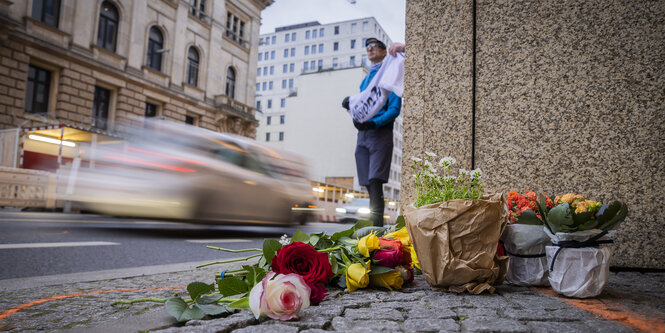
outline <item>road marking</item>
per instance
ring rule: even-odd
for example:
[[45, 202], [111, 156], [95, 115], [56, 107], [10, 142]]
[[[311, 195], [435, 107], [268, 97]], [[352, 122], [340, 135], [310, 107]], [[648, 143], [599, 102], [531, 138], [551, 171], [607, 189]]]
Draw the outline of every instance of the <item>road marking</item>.
[[40, 223], [88, 223], [111, 224], [133, 224], [140, 225], [138, 224], [155, 225], [192, 225], [187, 223], [173, 222], [147, 221], [115, 221], [93, 220], [71, 220], [57, 219], [45, 220], [23, 219], [1, 219], [0, 217], [0, 222], [17, 222]]
[[196, 239], [192, 240], [185, 240], [186, 242], [195, 243], [237, 243], [252, 242], [251, 240], [241, 239]]
[[62, 247], [96, 246], [120, 245], [120, 243], [98, 241], [92, 241], [90, 242], [65, 242], [43, 243], [29, 243], [7, 244], [0, 244], [0, 249], [11, 249], [34, 248]]

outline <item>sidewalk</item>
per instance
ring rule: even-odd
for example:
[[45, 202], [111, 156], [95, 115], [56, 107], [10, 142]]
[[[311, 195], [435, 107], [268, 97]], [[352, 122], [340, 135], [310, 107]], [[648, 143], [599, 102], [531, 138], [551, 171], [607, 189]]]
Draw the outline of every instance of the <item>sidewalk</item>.
[[548, 288], [530, 288], [499, 285], [494, 295], [454, 294], [431, 290], [422, 277], [418, 275], [414, 283], [400, 291], [393, 292], [368, 289], [345, 294], [341, 289], [333, 289], [324, 301], [301, 312], [301, 319], [285, 322], [266, 320], [257, 321], [248, 310], [223, 318], [188, 322], [185, 326], [175, 323], [160, 303], [138, 303], [131, 305], [109, 305], [113, 300], [146, 297], [166, 298], [176, 293], [186, 293], [183, 287], [191, 281], [213, 282], [213, 273], [227, 267], [221, 265], [194, 270], [180, 268], [179, 272], [161, 272], [169, 267], [153, 267], [142, 274], [136, 269], [81, 274], [79, 279], [74, 276], [47, 277], [35, 279], [26, 279], [23, 285], [18, 281], [0, 280], [0, 319], [0, 331], [15, 332], [40, 331], [91, 332], [134, 332], [147, 330], [165, 332], [351, 332], [622, 332], [665, 332], [665, 273], [647, 273], [629, 272], [611, 273], [610, 282], [601, 296], [590, 300], [578, 300], [559, 297]]

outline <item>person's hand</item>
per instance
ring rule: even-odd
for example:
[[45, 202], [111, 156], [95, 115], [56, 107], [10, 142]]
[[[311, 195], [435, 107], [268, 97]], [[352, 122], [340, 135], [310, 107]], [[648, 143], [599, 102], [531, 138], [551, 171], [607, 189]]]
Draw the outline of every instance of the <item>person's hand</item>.
[[353, 121], [355, 127], [360, 131], [377, 128], [376, 127], [376, 124], [372, 121], [361, 122]]
[[399, 43], [393, 43], [389, 48], [388, 52], [391, 56], [395, 57], [397, 52], [405, 52], [405, 44]]
[[349, 96], [348, 96], [344, 98], [342, 104], [343, 108], [347, 109], [348, 111], [349, 109]]

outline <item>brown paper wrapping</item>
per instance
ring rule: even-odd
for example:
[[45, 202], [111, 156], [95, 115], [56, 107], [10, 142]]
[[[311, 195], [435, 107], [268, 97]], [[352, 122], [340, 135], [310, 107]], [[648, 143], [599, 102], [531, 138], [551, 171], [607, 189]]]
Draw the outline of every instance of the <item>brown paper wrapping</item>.
[[412, 205], [406, 208], [404, 216], [407, 228], [415, 249], [424, 277], [432, 288], [443, 288], [453, 292], [462, 292], [466, 290], [473, 294], [479, 294], [486, 290], [493, 294], [494, 289], [491, 285], [501, 284], [505, 278], [509, 257], [498, 257], [497, 252], [498, 241], [507, 223], [508, 213], [505, 199], [501, 192], [478, 200], [465, 200], [459, 199], [422, 206], [417, 208]]

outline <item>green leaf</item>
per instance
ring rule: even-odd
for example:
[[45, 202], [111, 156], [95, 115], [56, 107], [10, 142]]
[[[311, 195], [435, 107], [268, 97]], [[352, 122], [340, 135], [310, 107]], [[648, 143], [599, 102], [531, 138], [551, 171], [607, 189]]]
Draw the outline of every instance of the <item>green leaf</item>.
[[308, 243], [310, 237], [306, 234], [298, 229], [295, 233], [292, 238], [291, 243], [298, 242]]
[[354, 229], [348, 229], [346, 230], [334, 233], [331, 237], [331, 239], [334, 243], [335, 242], [339, 240], [343, 237], [349, 237], [354, 233]]
[[246, 282], [237, 278], [233, 277], [229, 277], [219, 280], [218, 285], [219, 292], [225, 297], [236, 295], [247, 292], [248, 291], [248, 287]]
[[246, 276], [246, 280], [248, 285], [249, 285], [249, 289], [258, 283], [260, 283], [267, 273], [264, 269], [258, 267], [245, 265], [242, 267], [248, 272]]
[[190, 309], [185, 301], [178, 297], [170, 297], [165, 303], [165, 305], [167, 312], [180, 322], [195, 319], [201, 319], [206, 315], [196, 304]]
[[373, 226], [373, 224], [371, 221], [367, 220], [358, 220], [351, 229], [354, 231], [358, 229], [365, 228], [363, 227]]
[[600, 217], [597, 213], [598, 221], [598, 228], [604, 230], [608, 230], [614, 227], [621, 222], [627, 217], [628, 211], [627, 205], [625, 203], [618, 201], [613, 201], [604, 211]]
[[396, 220], [395, 225], [396, 230], [398, 230], [404, 227], [405, 227], [405, 220], [404, 216], [400, 215], [401, 216], [398, 216]]
[[321, 250], [329, 248], [333, 246], [334, 245], [333, 241], [327, 238], [321, 238], [316, 244], [315, 248], [319, 250]]
[[541, 225], [544, 223], [537, 216], [535, 212], [529, 209], [521, 213], [521, 214], [518, 218], [516, 223], [520, 224], [533, 225]]
[[386, 232], [386, 228], [384, 227], [370, 226], [356, 230], [355, 232], [355, 236], [356, 238], [360, 238], [364, 237], [368, 235], [372, 232], [378, 237], [379, 237], [383, 236]]
[[226, 313], [231, 313], [235, 312], [235, 311], [228, 308], [227, 306], [218, 304], [197, 304], [201, 311], [207, 315], [211, 315], [212, 316], [221, 314]]
[[239, 300], [229, 304], [227, 306], [232, 309], [249, 309], [249, 297], [247, 296], [245, 297], [244, 297]]
[[568, 231], [573, 224], [573, 219], [570, 214], [569, 203], [563, 203], [551, 209], [548, 216], [548, 222], [550, 229], [553, 233], [560, 232], [564, 232]]
[[334, 255], [329, 255], [329, 262], [331, 266], [333, 274], [337, 274], [339, 266], [337, 260]]
[[338, 285], [338, 286], [342, 288], [346, 288], [346, 271], [339, 276]]
[[343, 261], [347, 266], [351, 264], [351, 262], [345, 254], [344, 251], [341, 251], [340, 253]]
[[313, 234], [315, 235], [311, 235], [309, 239], [309, 244], [316, 247], [316, 245], [319, 241], [321, 239], [320, 236]]
[[390, 272], [395, 270], [393, 268], [385, 267], [386, 266], [373, 265], [371, 268], [369, 275], [376, 275], [385, 273]]
[[208, 284], [201, 282], [192, 282], [187, 285], [187, 290], [192, 300], [196, 300], [200, 295], [208, 293], [214, 290], [214, 285], [212, 284]]
[[[572, 217], [573, 215], [574, 226], [579, 226], [583, 225], [588, 224], [589, 221], [594, 221], [593, 225], [595, 225], [597, 221], [596, 220], [592, 220], [593, 214], [594, 213], [588, 212], [574, 213], [573, 211]], [[587, 229], [579, 229], [582, 230], [589, 230]], [[594, 227], [592, 227], [588, 229], [592, 229]]]
[[271, 264], [273, 258], [278, 250], [281, 249], [282, 245], [279, 241], [272, 239], [265, 239], [263, 243], [263, 256], [264, 256], [267, 263], [267, 264]]
[[207, 304], [211, 304], [215, 303], [220, 300], [223, 296], [220, 294], [211, 294], [209, 295], [202, 295], [197, 298], [196, 303], [200, 305]]

